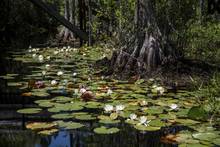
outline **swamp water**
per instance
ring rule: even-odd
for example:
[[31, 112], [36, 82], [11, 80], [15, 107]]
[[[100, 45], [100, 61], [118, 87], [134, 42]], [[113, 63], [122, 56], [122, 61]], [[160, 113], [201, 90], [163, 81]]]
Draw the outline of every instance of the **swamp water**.
[[[220, 146], [220, 129], [214, 126], [220, 126], [214, 123], [210, 124], [205, 113], [200, 115], [202, 110], [198, 106], [195, 93], [185, 90], [180, 89], [174, 92], [167, 87], [160, 86], [156, 79], [145, 80], [141, 79], [133, 83], [126, 81], [121, 81], [102, 76], [97, 76], [101, 70], [93, 67], [94, 62], [101, 57], [110, 55], [110, 51], [99, 48], [87, 48], [78, 49], [70, 48], [61, 48], [29, 49], [28, 51], [10, 52], [5, 56], [3, 62], [1, 63], [4, 68], [1, 73], [1, 90], [0, 138], [0, 147], [6, 147], [10, 146], [17, 147], [42, 147], [46, 146], [55, 147], [69, 147], [82, 146], [97, 147], [95, 146], [105, 147], [110, 146], [115, 147], [174, 146], [191, 147]], [[86, 85], [96, 96], [96, 101], [91, 101], [85, 102], [80, 99], [79, 85]]]

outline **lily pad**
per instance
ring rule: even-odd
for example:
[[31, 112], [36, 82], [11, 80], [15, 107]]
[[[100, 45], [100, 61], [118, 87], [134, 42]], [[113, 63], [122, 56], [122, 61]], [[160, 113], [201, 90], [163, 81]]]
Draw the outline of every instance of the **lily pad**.
[[120, 131], [118, 128], [107, 128], [104, 126], [100, 126], [102, 127], [96, 128], [95, 127], [94, 132], [98, 134], [112, 134], [116, 133]]
[[68, 113], [63, 113], [61, 114], [55, 114], [51, 116], [52, 118], [57, 119], [69, 119], [74, 117]]
[[201, 133], [195, 133], [192, 135], [194, 139], [195, 138], [201, 140], [208, 140], [206, 141], [212, 140], [218, 137], [219, 137], [219, 135], [215, 133], [211, 132], [205, 132]]
[[53, 128], [55, 129], [45, 130], [39, 131], [38, 134], [45, 135], [50, 135], [55, 133], [59, 131], [60, 130]]
[[219, 145], [220, 147], [220, 138], [217, 138], [212, 141], [215, 145]]
[[21, 109], [17, 110], [18, 113], [27, 114], [35, 114], [39, 113], [42, 109], [38, 108], [23, 108], [25, 109]]
[[56, 123], [52, 123], [42, 122], [33, 122], [35, 123], [30, 123], [26, 125], [26, 128], [29, 129], [38, 131], [42, 130], [49, 129], [56, 127], [58, 125]]
[[120, 120], [116, 120], [106, 119], [102, 119], [104, 120], [99, 120], [99, 123], [108, 124], [115, 124], [120, 123]]
[[70, 130], [75, 129], [76, 129], [84, 127], [84, 125], [83, 124], [70, 121], [68, 122], [60, 121], [55, 122], [59, 125], [59, 127], [67, 129], [72, 129]]
[[135, 125], [134, 124], [134, 128], [141, 131], [156, 131], [160, 130], [160, 127], [147, 126], [143, 125], [137, 125], [139, 124]]
[[188, 117], [192, 119], [199, 120], [207, 120], [208, 116], [208, 113], [200, 106], [195, 106], [191, 108], [188, 113]]
[[95, 120], [97, 118], [89, 114], [86, 115], [79, 115], [75, 116], [76, 119], [81, 120]]

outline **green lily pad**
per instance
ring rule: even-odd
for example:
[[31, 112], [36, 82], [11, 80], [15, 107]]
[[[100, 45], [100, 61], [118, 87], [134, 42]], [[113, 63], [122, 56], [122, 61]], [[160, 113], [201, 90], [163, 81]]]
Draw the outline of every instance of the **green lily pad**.
[[89, 114], [86, 115], [76, 115], [75, 118], [79, 120], [95, 120], [97, 118]]
[[112, 134], [116, 133], [120, 131], [118, 128], [107, 128], [104, 126], [100, 126], [102, 127], [96, 128], [95, 127], [94, 132], [98, 134]]
[[55, 122], [59, 125], [59, 127], [67, 129], [72, 129], [70, 130], [75, 129], [76, 129], [84, 127], [84, 125], [83, 124], [70, 121], [68, 122], [60, 121]]
[[219, 135], [215, 133], [211, 132], [205, 132], [201, 133], [195, 133], [192, 135], [194, 139], [195, 138], [201, 140], [206, 140], [207, 141], [212, 140], [218, 137], [219, 137]]
[[165, 123], [161, 121], [158, 119], [150, 121], [149, 125], [155, 127], [160, 127], [165, 126]]
[[0, 76], [0, 78], [4, 78], [2, 79], [8, 80], [15, 79], [15, 77], [9, 76]]
[[214, 145], [219, 145], [220, 147], [220, 138], [217, 138], [213, 140], [212, 143], [216, 144]]
[[32, 92], [32, 96], [41, 97], [49, 97], [51, 95], [49, 93], [45, 92]]
[[200, 106], [195, 106], [191, 108], [188, 113], [188, 117], [192, 119], [199, 120], [207, 120], [208, 116], [208, 113]]
[[148, 115], [161, 114], [163, 113], [163, 108], [162, 107], [158, 107], [154, 106], [155, 107], [149, 107], [148, 109], [144, 110], [144, 112], [150, 114]]
[[135, 125], [134, 124], [134, 128], [141, 131], [156, 131], [160, 130], [160, 127], [147, 126], [143, 125], [137, 125], [139, 124]]
[[85, 105], [86, 108], [93, 109], [101, 108], [102, 106], [102, 104], [98, 102], [87, 102], [87, 105]]
[[176, 123], [177, 122], [184, 125], [188, 126], [196, 124], [199, 124], [200, 122], [194, 120], [188, 119], [176, 119]]
[[99, 120], [99, 123], [108, 124], [115, 124], [120, 123], [120, 120], [116, 120], [106, 119], [102, 119], [104, 120]]
[[25, 109], [21, 109], [17, 110], [18, 113], [27, 114], [34, 114], [38, 113], [43, 109], [37, 108], [23, 108]]
[[22, 83], [16, 82], [9, 82], [8, 81], [7, 86], [12, 87], [19, 87], [23, 85]]
[[53, 114], [51, 117], [55, 119], [69, 119], [74, 117], [70, 114], [68, 113], [63, 113], [61, 114]]
[[28, 123], [26, 126], [27, 129], [36, 130], [37, 131], [42, 130], [55, 128], [57, 125], [56, 123], [52, 123], [42, 122], [36, 122], [32, 123]]
[[38, 134], [45, 135], [51, 135], [59, 131], [58, 129], [54, 128], [55, 129], [45, 130], [39, 131]]
[[139, 121], [127, 119], [125, 122], [126, 123], [134, 125], [140, 122], [137, 122]]

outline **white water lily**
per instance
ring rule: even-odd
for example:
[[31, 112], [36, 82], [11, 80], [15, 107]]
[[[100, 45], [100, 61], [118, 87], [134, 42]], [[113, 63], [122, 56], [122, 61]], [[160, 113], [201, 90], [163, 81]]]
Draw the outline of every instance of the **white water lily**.
[[66, 47], [69, 49], [70, 49], [70, 46]]
[[81, 88], [80, 91], [81, 94], [85, 93], [87, 90], [85, 88]]
[[32, 49], [32, 52], [36, 52], [37, 50], [36, 49]]
[[48, 65], [47, 63], [45, 66], [46, 69], [49, 69], [50, 67], [49, 63]]
[[114, 110], [114, 107], [112, 105], [106, 104], [108, 105], [105, 105], [104, 109], [106, 112], [110, 112]]
[[49, 59], [52, 57], [48, 56], [46, 58], [47, 60], [51, 60]]
[[159, 86], [160, 87], [155, 88], [158, 92], [158, 93], [162, 94], [166, 91], [165, 90], [163, 87]]
[[30, 49], [27, 51], [30, 53], [33, 51]]
[[42, 75], [45, 76], [46, 75], [46, 71], [42, 71]]
[[62, 76], [63, 75], [63, 71], [58, 71], [57, 74], [58, 76]]
[[144, 100], [140, 102], [140, 103], [141, 106], [145, 106], [149, 103], [148, 102]]
[[51, 83], [52, 87], [53, 86], [57, 85], [58, 82], [56, 80], [52, 80]]
[[151, 120], [147, 121], [147, 117], [146, 116], [142, 116], [139, 118], [139, 122], [138, 125], [143, 125], [148, 126], [148, 124], [149, 124]]
[[74, 72], [73, 75], [74, 77], [78, 74]]
[[107, 95], [111, 95], [113, 92], [110, 88], [109, 90], [108, 88]]
[[44, 58], [43, 55], [39, 55], [38, 58], [39, 61], [42, 62], [43, 62]]
[[36, 56], [36, 54], [32, 54], [32, 57], [35, 58]]
[[86, 53], [83, 53], [83, 56], [86, 56]]
[[137, 115], [133, 113], [129, 115], [130, 119], [130, 120], [134, 120], [137, 119]]
[[74, 94], [78, 94], [79, 92], [79, 90], [78, 89], [74, 89]]
[[124, 110], [125, 106], [120, 104], [121, 105], [116, 105], [115, 109], [116, 111], [120, 111]]
[[30, 49], [33, 47], [30, 45], [29, 48]]
[[54, 55], [57, 55], [59, 52], [58, 51], [54, 51]]
[[176, 104], [172, 104], [169, 106], [171, 110], [175, 110], [178, 109], [178, 105]]

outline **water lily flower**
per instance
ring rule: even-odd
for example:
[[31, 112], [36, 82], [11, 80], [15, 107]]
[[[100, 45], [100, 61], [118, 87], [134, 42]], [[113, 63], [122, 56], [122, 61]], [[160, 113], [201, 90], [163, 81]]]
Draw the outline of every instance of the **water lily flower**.
[[115, 112], [120, 111], [124, 110], [125, 106], [120, 104], [121, 105], [117, 105], [115, 109], [117, 111]]
[[101, 76], [101, 79], [104, 80], [104, 76]]
[[46, 69], [49, 69], [51, 67], [49, 66], [51, 65], [47, 64], [45, 65]]
[[63, 72], [62, 71], [58, 71], [57, 74], [58, 76], [62, 76], [63, 74]]
[[51, 60], [49, 59], [52, 57], [48, 56], [46, 58], [47, 60]]
[[74, 94], [78, 94], [79, 92], [79, 90], [78, 89], [74, 89]]
[[130, 119], [130, 120], [134, 120], [137, 119], [137, 115], [133, 113], [129, 115]]
[[73, 75], [74, 77], [78, 74], [74, 72]]
[[54, 55], [57, 55], [59, 52], [58, 51], [54, 51]]
[[35, 81], [35, 86], [38, 88], [43, 88], [45, 86], [43, 81], [37, 81], [36, 83]]
[[52, 86], [54, 86], [58, 84], [59, 83], [55, 80], [52, 80], [51, 83]]
[[30, 53], [33, 51], [30, 49], [27, 51]]
[[30, 49], [33, 47], [30, 45], [29, 48]]
[[149, 124], [151, 120], [147, 121], [147, 117], [146, 116], [142, 116], [139, 118], [139, 122], [138, 125], [143, 125], [148, 126], [148, 124]]
[[77, 51], [76, 47], [75, 49], [74, 47], [73, 51]]
[[160, 86], [155, 88], [156, 90], [156, 92], [157, 90], [159, 94], [163, 94], [165, 91], [166, 90], [162, 87]]
[[148, 102], [144, 100], [140, 102], [140, 103], [141, 106], [145, 106], [149, 103]]
[[32, 54], [32, 57], [35, 58], [36, 56], [36, 54]]
[[42, 71], [42, 75], [45, 76], [46, 75], [46, 71]]
[[40, 49], [38, 48], [36, 49], [37, 53]]
[[168, 107], [170, 107], [170, 110], [174, 110], [178, 109], [178, 105], [176, 104], [172, 104]]
[[107, 95], [111, 95], [113, 92], [110, 88], [109, 90], [108, 88]]
[[81, 88], [80, 91], [81, 94], [85, 93], [87, 90], [85, 88]]
[[110, 112], [114, 110], [114, 107], [112, 105], [106, 104], [108, 105], [105, 105], [104, 109], [106, 112]]
[[32, 49], [32, 52], [36, 52], [37, 50], [36, 49]]
[[70, 49], [70, 46], [66, 47], [69, 49]]
[[83, 56], [86, 56], [86, 53], [83, 53]]
[[43, 55], [39, 55], [38, 58], [39, 61], [42, 62], [43, 62], [44, 58]]
[[62, 52], [64, 51], [64, 48], [63, 48], [59, 51]]

